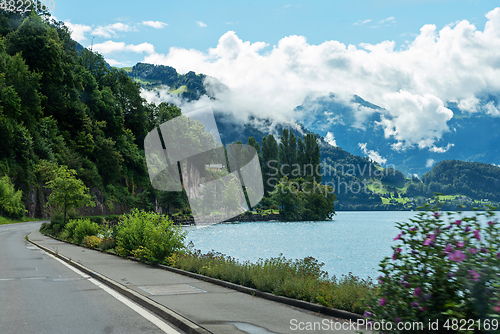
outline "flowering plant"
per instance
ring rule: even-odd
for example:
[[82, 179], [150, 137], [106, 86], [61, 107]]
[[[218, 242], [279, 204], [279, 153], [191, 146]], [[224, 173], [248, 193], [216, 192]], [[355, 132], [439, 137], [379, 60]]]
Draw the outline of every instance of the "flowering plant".
[[380, 264], [382, 274], [379, 278], [379, 286], [377, 299], [365, 313], [368, 321], [379, 322], [392, 322], [393, 326], [386, 326], [383, 333], [405, 333], [400, 329], [396, 330], [398, 323], [409, 322], [421, 322], [425, 325], [418, 332], [436, 332], [465, 333], [481, 330], [481, 321], [496, 321], [497, 327], [500, 314], [500, 241], [499, 236], [500, 226], [491, 206], [484, 212], [476, 211], [473, 217], [462, 217], [462, 213], [440, 213], [438, 205], [432, 209], [428, 206], [413, 219], [406, 223], [396, 223], [401, 232], [393, 239], [398, 243], [392, 247], [394, 252], [392, 257], [386, 257]]

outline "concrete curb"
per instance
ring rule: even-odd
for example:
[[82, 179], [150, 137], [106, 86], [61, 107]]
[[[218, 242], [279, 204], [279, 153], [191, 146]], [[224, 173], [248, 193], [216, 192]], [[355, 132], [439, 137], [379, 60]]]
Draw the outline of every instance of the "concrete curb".
[[66, 262], [99, 281], [154, 313], [170, 322], [182, 330], [189, 334], [213, 334], [213, 333], [184, 317], [172, 310], [152, 300], [147, 298], [119, 283], [114, 281], [103, 275], [102, 275], [83, 265], [72, 261], [68, 258], [41, 245], [29, 239], [29, 234], [28, 237], [28, 241], [39, 248]]
[[[366, 319], [362, 315], [317, 304], [287, 297], [275, 295], [271, 293], [263, 292], [255, 289], [232, 283], [195, 273], [176, 268], [175, 268], [159, 264], [158, 267], [162, 269], [186, 276], [208, 282], [244, 293], [292, 306], [310, 311], [319, 313], [338, 318], [352, 320], [356, 321], [360, 319]], [[66, 241], [58, 239], [51, 236], [46, 236], [55, 240], [67, 243], [76, 246]], [[132, 257], [128, 257], [129, 260], [144, 263], [144, 262]], [[92, 249], [103, 253], [116, 256], [119, 256], [117, 255], [104, 252], [98, 249]]]

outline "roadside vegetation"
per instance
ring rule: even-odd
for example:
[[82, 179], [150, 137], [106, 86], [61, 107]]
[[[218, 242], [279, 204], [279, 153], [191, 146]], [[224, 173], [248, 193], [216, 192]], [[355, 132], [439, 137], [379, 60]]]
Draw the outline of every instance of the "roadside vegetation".
[[[378, 324], [379, 328], [382, 321], [389, 322], [383, 329], [384, 333], [408, 333], [413, 332], [397, 329], [398, 324], [420, 322], [424, 324], [419, 333], [449, 332], [454, 333], [498, 333], [500, 313], [500, 225], [491, 206], [487, 211], [478, 211], [471, 217], [464, 216], [459, 212], [441, 212], [439, 204], [433, 207], [427, 206], [426, 211], [418, 213], [410, 222], [396, 224], [401, 232], [394, 238], [396, 245], [392, 247], [393, 255], [384, 259], [380, 265], [382, 274], [378, 279], [377, 297], [370, 303], [365, 315], [372, 324]], [[429, 324], [435, 324], [431, 329]]]
[[[381, 275], [376, 282], [361, 279], [350, 273], [341, 277], [329, 277], [328, 273], [322, 270], [323, 263], [312, 257], [296, 260], [287, 259], [282, 256], [251, 262], [240, 262], [229, 256], [214, 251], [204, 254], [185, 243], [186, 232], [163, 215], [133, 209], [132, 214], [121, 216], [116, 224], [110, 224], [105, 219], [96, 224], [98, 218], [70, 219], [68, 223], [61, 227], [62, 219], [42, 226], [41, 231], [67, 241], [90, 248], [97, 248], [124, 257], [133, 257], [145, 262], [165, 265], [256, 289], [265, 292], [315, 303], [364, 315], [369, 321], [398, 323], [404, 321], [439, 321], [441, 331], [447, 329], [445, 324], [449, 324], [453, 333], [468, 333], [450, 326], [458, 321], [469, 321], [472, 327], [478, 330], [478, 320], [487, 321], [493, 326], [500, 316], [500, 224], [494, 216], [493, 207], [469, 217], [464, 216], [461, 212], [442, 212], [439, 205], [432, 207], [428, 205], [409, 222], [396, 224], [401, 232], [394, 238], [393, 255], [384, 259], [380, 264]], [[385, 333], [402, 332], [389, 330]]]

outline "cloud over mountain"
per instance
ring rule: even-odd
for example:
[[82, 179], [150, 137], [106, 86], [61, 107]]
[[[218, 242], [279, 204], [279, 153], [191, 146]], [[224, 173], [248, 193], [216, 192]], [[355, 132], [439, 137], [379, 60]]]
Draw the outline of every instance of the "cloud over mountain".
[[[244, 118], [253, 115], [279, 120], [304, 118], [307, 111], [293, 109], [303, 102], [307, 95], [325, 96], [333, 92], [339, 100], [352, 105], [354, 113], [363, 123], [369, 110], [361, 110], [350, 101], [355, 94], [383, 108], [378, 126], [382, 127], [386, 136], [398, 140], [393, 149], [399, 150], [414, 146], [439, 151], [435, 144], [449, 129], [447, 123], [453, 116], [453, 112], [447, 108], [447, 102], [455, 102], [463, 112], [481, 112], [492, 117], [500, 116], [498, 101], [484, 106], [479, 102], [487, 96], [500, 96], [500, 8], [495, 8], [486, 15], [488, 21], [482, 30], [465, 20], [438, 30], [435, 25], [424, 25], [415, 39], [403, 47], [397, 49], [394, 41], [385, 41], [375, 44], [346, 45], [334, 40], [324, 42], [319, 45], [308, 44], [304, 36], [287, 36], [271, 47], [264, 42], [251, 42], [240, 39], [235, 32], [229, 31], [220, 38], [217, 46], [205, 52], [191, 49], [171, 48], [167, 54], [153, 53], [145, 57], [144, 62], [173, 66], [180, 72], [194, 71], [215, 77], [229, 88], [217, 95], [218, 100], [197, 101], [197, 105], [205, 103]], [[163, 98], [172, 99], [165, 94]]]

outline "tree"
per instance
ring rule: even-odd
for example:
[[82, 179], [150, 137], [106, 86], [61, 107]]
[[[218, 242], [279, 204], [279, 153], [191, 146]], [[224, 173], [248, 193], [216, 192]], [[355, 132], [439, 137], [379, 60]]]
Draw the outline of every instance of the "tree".
[[51, 178], [46, 184], [47, 187], [51, 189], [51, 194], [49, 195], [47, 205], [63, 206], [64, 216], [63, 225], [66, 224], [67, 209], [75, 208], [83, 205], [90, 206], [95, 206], [95, 202], [93, 202], [88, 189], [83, 182], [75, 177], [76, 171], [68, 168], [63, 165], [57, 167], [57, 169], [48, 171]]
[[279, 166], [278, 159], [278, 146], [276, 141], [273, 135], [269, 134], [267, 137], [263, 137], [262, 142], [262, 169], [263, 175], [264, 191], [265, 195], [269, 195], [269, 193], [273, 191], [274, 186], [273, 183], [276, 184], [279, 178], [278, 173]]
[[280, 172], [281, 177], [288, 176], [286, 177], [291, 177], [291, 173], [294, 166], [297, 162], [296, 140], [295, 136], [291, 130], [287, 129], [283, 129], [281, 137], [281, 141], [279, 145], [279, 159], [281, 167]]
[[14, 186], [7, 175], [0, 178], [0, 212], [4, 213], [12, 217], [22, 217], [26, 211], [23, 204], [22, 199], [22, 190], [15, 191]]

